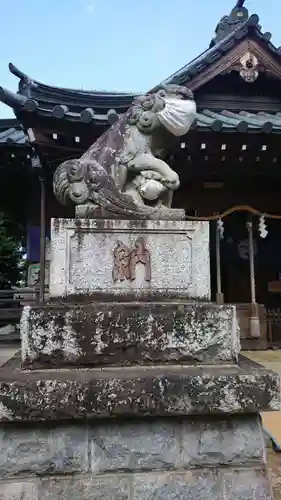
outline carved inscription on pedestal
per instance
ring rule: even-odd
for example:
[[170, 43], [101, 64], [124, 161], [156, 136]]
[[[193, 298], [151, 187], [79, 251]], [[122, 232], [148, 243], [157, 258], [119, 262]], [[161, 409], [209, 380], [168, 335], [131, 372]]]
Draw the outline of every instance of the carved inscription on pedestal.
[[136, 279], [136, 265], [140, 263], [144, 265], [145, 269], [145, 281], [151, 281], [151, 261], [150, 252], [145, 246], [144, 238], [140, 237], [136, 240], [134, 249], [129, 248], [119, 240], [116, 246], [113, 251], [114, 262], [113, 265], [113, 278], [114, 282], [128, 280], [132, 281]]

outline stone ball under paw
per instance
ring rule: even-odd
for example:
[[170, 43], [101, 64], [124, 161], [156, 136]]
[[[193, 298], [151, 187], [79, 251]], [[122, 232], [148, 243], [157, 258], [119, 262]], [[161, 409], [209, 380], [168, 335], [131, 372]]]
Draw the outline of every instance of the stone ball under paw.
[[162, 193], [165, 189], [165, 188], [162, 183], [156, 180], [152, 179], [151, 179], [142, 183], [141, 188], [140, 186], [139, 191], [142, 197], [147, 200], [152, 201], [153, 201], [157, 200]]

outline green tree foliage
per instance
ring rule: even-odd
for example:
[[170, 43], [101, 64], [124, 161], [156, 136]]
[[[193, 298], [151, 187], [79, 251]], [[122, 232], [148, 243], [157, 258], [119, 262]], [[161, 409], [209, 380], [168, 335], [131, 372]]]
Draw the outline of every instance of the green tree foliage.
[[17, 285], [21, 278], [22, 272], [22, 256], [21, 243], [10, 233], [9, 222], [2, 217], [0, 220], [0, 289], [8, 289], [12, 287]]

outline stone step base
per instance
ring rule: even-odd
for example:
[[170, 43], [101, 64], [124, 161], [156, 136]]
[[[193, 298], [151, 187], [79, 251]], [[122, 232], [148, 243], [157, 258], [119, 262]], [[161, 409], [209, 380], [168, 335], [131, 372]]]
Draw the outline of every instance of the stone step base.
[[201, 468], [183, 472], [171, 471], [146, 472], [142, 474], [131, 474], [127, 473], [94, 475], [86, 474], [81, 477], [77, 475], [64, 477], [60, 476], [37, 478], [31, 477], [31, 480], [25, 481], [23, 479], [0, 482], [1, 500], [20, 500], [24, 499], [33, 500], [110, 500], [230, 500], [274, 500], [271, 485], [265, 467], [253, 467], [249, 469], [245, 467], [239, 468]]
[[0, 498], [4, 500], [45, 500], [50, 499], [71, 500], [186, 500], [231, 500], [272, 500], [271, 489], [267, 476], [264, 440], [258, 415], [245, 415], [241, 417], [234, 416], [225, 418], [182, 418], [113, 420], [109, 422], [98, 422], [77, 424], [68, 422], [61, 425], [28, 426], [16, 424], [3, 425], [0, 430]]

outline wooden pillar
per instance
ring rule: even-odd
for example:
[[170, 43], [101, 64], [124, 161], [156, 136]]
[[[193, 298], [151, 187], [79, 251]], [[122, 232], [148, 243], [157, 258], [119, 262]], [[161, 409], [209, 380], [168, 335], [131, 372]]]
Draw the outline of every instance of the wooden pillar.
[[39, 293], [39, 301], [40, 303], [44, 302], [45, 290], [45, 267], [46, 245], [46, 188], [44, 175], [40, 173], [39, 181], [40, 179], [40, 270]]
[[221, 251], [220, 244], [221, 236], [219, 227], [217, 221], [216, 222], [216, 273], [217, 283], [216, 302], [219, 306], [220, 305], [224, 304], [224, 294], [222, 293], [221, 280], [221, 256], [220, 249]]
[[256, 302], [255, 271], [254, 250], [253, 230], [253, 226], [252, 221], [248, 221], [247, 224], [248, 233], [249, 253], [250, 280], [251, 300], [251, 305], [250, 328], [250, 333], [252, 337], [256, 338], [260, 338], [260, 326], [258, 305]]

